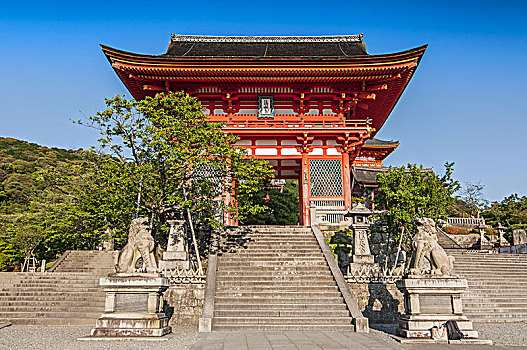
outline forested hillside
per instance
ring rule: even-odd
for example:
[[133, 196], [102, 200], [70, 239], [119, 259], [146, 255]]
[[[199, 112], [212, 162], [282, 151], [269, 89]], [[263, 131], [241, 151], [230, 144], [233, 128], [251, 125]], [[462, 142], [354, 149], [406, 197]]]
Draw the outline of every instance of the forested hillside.
[[81, 150], [77, 151], [54, 148], [43, 147], [36, 144], [11, 138], [0, 138], [0, 212], [3, 214], [11, 214], [26, 210], [36, 195], [40, 194], [45, 190], [46, 184], [44, 178], [44, 174], [52, 169], [62, 168], [77, 164], [85, 159], [85, 151]]
[[[0, 268], [10, 264], [19, 264], [25, 255], [33, 250], [39, 258], [53, 259], [65, 249], [68, 242], [62, 242], [66, 231], [71, 234], [73, 221], [67, 210], [82, 179], [89, 171], [88, 163], [89, 157], [88, 152], [81, 150], [69, 150], [45, 147], [12, 138], [0, 138]], [[46, 249], [42, 244], [46, 240]]]

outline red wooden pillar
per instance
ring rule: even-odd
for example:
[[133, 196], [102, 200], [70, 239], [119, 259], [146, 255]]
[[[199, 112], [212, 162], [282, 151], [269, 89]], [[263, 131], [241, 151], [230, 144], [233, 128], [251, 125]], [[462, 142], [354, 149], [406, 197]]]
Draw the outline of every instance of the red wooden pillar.
[[301, 206], [302, 226], [310, 226], [310, 217], [309, 219], [310, 212], [309, 197], [310, 193], [309, 172], [309, 162], [307, 152], [302, 152], [301, 173], [301, 196], [300, 203], [301, 201]]
[[343, 191], [344, 202], [345, 210], [351, 210], [352, 197], [351, 188], [350, 165], [350, 157], [348, 152], [344, 151], [342, 154], [342, 166], [341, 164], [342, 169]]
[[299, 196], [299, 225], [304, 225], [303, 205], [303, 191], [302, 174], [302, 170], [300, 170], [300, 175], [298, 180], [299, 186], [298, 184]]

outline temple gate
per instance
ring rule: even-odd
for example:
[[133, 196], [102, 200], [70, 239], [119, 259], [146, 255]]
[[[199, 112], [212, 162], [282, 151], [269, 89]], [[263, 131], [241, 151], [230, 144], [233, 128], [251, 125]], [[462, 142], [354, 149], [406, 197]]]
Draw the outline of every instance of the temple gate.
[[183, 91], [200, 100], [210, 120], [225, 123], [224, 131], [239, 136], [236, 146], [247, 149], [249, 156], [268, 160], [274, 168], [276, 179], [299, 179], [299, 223], [308, 227], [310, 206], [350, 210], [352, 201], [351, 165], [380, 166], [383, 158], [395, 148], [393, 144], [387, 146], [370, 141], [364, 148], [366, 141], [372, 139], [384, 123], [412, 77], [427, 46], [391, 54], [368, 55], [362, 35], [307, 37], [230, 37], [172, 35], [167, 52], [161, 55], [146, 55], [127, 52], [101, 45], [103, 51], [117, 74], [135, 99], [140, 99], [160, 92]]

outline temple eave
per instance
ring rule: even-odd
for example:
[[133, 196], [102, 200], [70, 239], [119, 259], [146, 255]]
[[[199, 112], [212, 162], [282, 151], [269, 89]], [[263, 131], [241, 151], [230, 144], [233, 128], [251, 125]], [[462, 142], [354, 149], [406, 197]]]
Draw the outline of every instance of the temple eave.
[[129, 61], [137, 64], [156, 65], [165, 65], [184, 64], [199, 65], [201, 61], [202, 65], [210, 66], [216, 64], [220, 64], [224, 66], [235, 66], [244, 63], [244, 62], [251, 66], [274, 64], [281, 66], [286, 66], [300, 63], [315, 64], [333, 64], [348, 65], [353, 63], [364, 64], [382, 64], [388, 62], [397, 62], [403, 60], [409, 60], [416, 59], [418, 64], [428, 45], [423, 45], [409, 50], [388, 54], [355, 56], [343, 57], [334, 57], [306, 56], [302, 57], [294, 56], [270, 57], [246, 57], [234, 56], [212, 57], [202, 57], [198, 56], [184, 57], [185, 56], [172, 57], [165, 54], [161, 55], [147, 55], [134, 53], [117, 49], [101, 44], [101, 47], [108, 60], [112, 63], [112, 60]]

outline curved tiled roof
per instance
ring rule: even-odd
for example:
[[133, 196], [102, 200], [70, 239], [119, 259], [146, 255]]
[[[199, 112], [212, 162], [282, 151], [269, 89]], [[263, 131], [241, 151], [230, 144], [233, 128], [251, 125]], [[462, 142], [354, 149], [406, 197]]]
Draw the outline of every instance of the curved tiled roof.
[[324, 36], [272, 36], [268, 37], [260, 36], [215, 36], [181, 35], [172, 34], [166, 56], [177, 57], [288, 57], [319, 58], [323, 57], [342, 58], [353, 56], [363, 56], [367, 55], [366, 47], [361, 34], [357, 35]]
[[[352, 175], [356, 182], [364, 186], [372, 186], [372, 185], [376, 186], [377, 183], [376, 178], [377, 174], [390, 170], [390, 167], [372, 167], [352, 166]], [[434, 173], [433, 168], [422, 168], [422, 172], [430, 173]]]
[[398, 146], [400, 142], [396, 141], [391, 141], [383, 140], [375, 138], [370, 139], [366, 140], [364, 146]]

